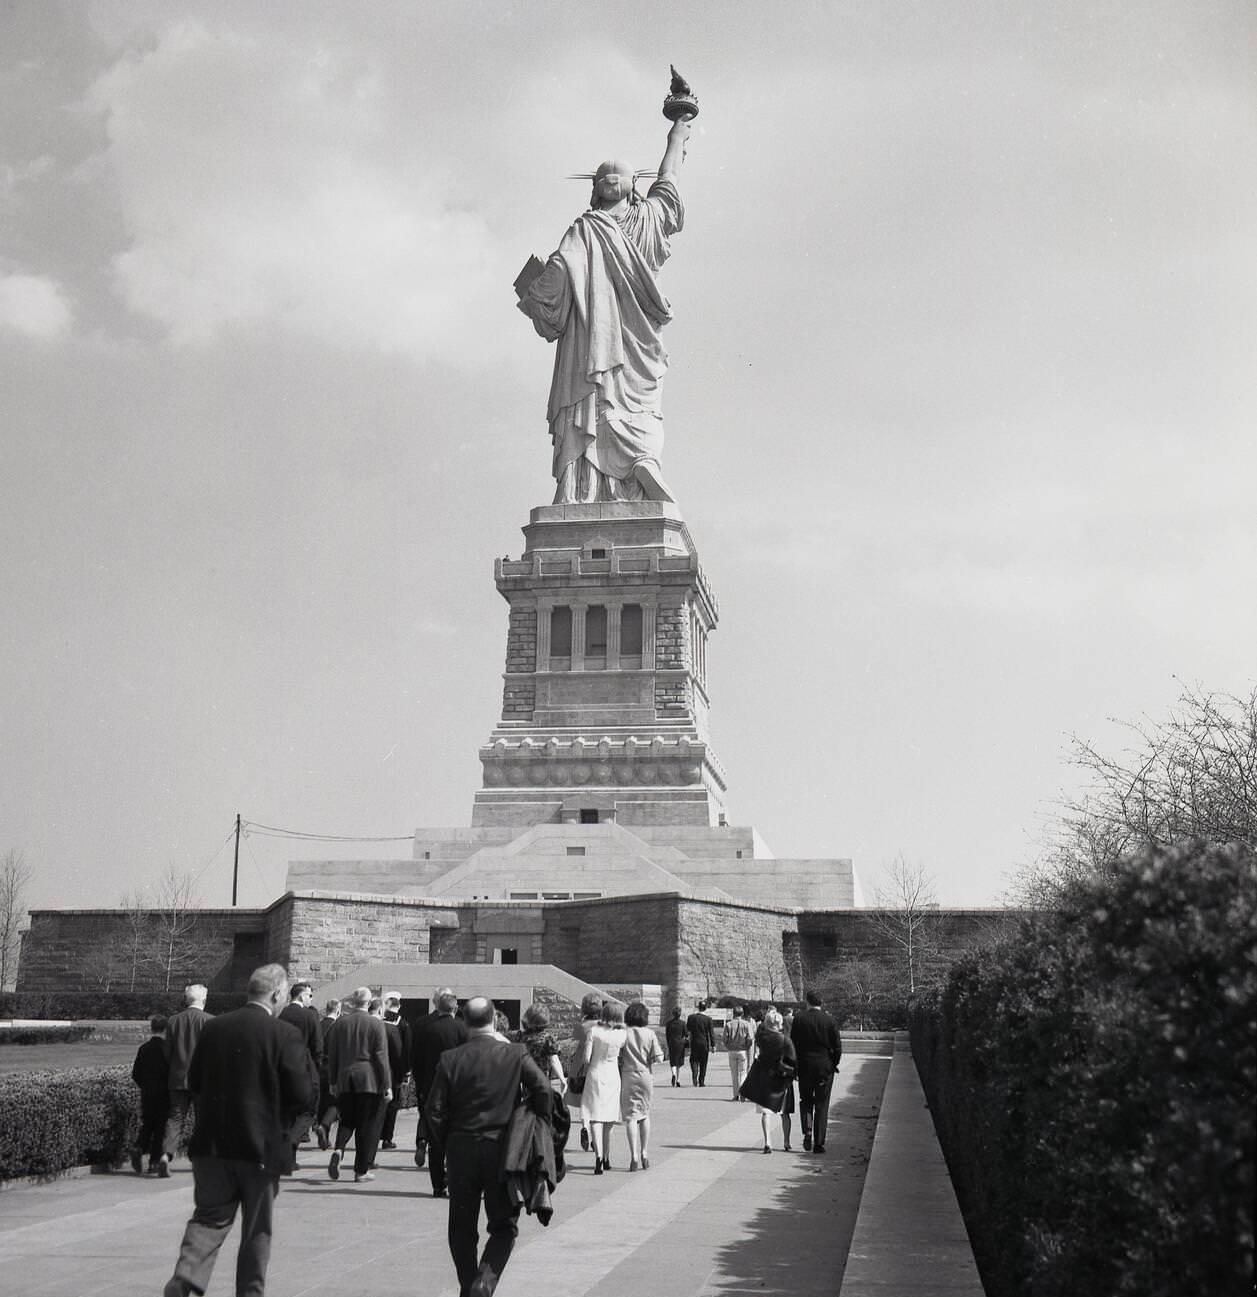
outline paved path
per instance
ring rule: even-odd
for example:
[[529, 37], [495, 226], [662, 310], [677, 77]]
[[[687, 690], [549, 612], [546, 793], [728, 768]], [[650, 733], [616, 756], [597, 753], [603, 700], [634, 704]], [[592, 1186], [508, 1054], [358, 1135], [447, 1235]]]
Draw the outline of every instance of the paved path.
[[[802, 1153], [796, 1120], [793, 1154], [761, 1155], [759, 1121], [751, 1105], [730, 1103], [723, 1056], [715, 1057], [707, 1088], [671, 1089], [664, 1069], [657, 1069], [651, 1168], [630, 1175], [622, 1132], [612, 1147], [616, 1170], [596, 1179], [574, 1133], [569, 1150], [571, 1170], [555, 1196], [556, 1215], [548, 1229], [524, 1216], [519, 1241], [497, 1293], [505, 1297], [618, 1297], [632, 1293], [661, 1297], [712, 1297], [746, 1293], [833, 1297], [838, 1292], [855, 1222], [890, 1058], [848, 1054], [835, 1085], [828, 1148], [823, 1156]], [[410, 1161], [415, 1116], [403, 1113], [396, 1152], [381, 1152], [377, 1180], [365, 1185], [327, 1179], [325, 1159], [307, 1145], [300, 1169], [281, 1191], [267, 1290], [272, 1297], [456, 1297], [445, 1237], [447, 1203], [431, 1199], [428, 1178]], [[192, 1198], [191, 1171], [180, 1161], [170, 1181], [124, 1174], [76, 1176], [45, 1185], [13, 1187], [0, 1192], [0, 1287], [30, 1297], [136, 1296], [159, 1293], [170, 1274]], [[231, 1293], [236, 1232], [220, 1256], [210, 1295]]]

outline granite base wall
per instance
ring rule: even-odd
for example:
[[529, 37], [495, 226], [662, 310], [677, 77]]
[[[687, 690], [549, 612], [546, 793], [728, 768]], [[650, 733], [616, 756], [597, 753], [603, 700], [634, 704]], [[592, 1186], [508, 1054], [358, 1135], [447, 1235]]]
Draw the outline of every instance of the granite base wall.
[[678, 974], [678, 896], [670, 894], [639, 896], [557, 904], [544, 907], [543, 962], [555, 964], [585, 981], [607, 988], [617, 984], [652, 983], [668, 989], [676, 987]]
[[[433, 936], [461, 935], [475, 943], [470, 924], [475, 908], [372, 897], [310, 897], [289, 895], [277, 902], [271, 917], [275, 958], [286, 964], [292, 977], [302, 977], [318, 985], [333, 980], [362, 965], [380, 962], [417, 963], [442, 962], [434, 959]], [[463, 962], [446, 958], [444, 962]]]
[[675, 991], [685, 1003], [700, 998], [710, 1000], [725, 994], [754, 999], [794, 1000], [803, 992], [792, 979], [786, 956], [787, 938], [795, 934], [797, 917], [794, 911], [763, 909], [712, 902], [685, 900], [678, 903], [678, 974]]

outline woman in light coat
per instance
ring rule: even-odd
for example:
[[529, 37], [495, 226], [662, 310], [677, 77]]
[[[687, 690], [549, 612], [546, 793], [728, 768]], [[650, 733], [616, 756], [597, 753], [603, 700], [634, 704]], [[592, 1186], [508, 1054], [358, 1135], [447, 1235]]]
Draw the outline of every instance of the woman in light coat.
[[584, 1061], [585, 1049], [589, 1034], [600, 1019], [604, 1001], [601, 995], [591, 992], [583, 997], [581, 1003], [581, 1020], [574, 1031], [574, 1044], [569, 1060], [569, 1075], [573, 1078], [566, 1095], [566, 1102], [580, 1122], [580, 1142], [583, 1152], [590, 1149], [590, 1129], [583, 1112]]
[[609, 1137], [611, 1127], [619, 1122], [621, 1097], [620, 1055], [625, 1043], [624, 1006], [617, 1001], [608, 1001], [602, 1009], [601, 1021], [594, 1025], [587, 1036], [582, 1057], [585, 1063], [585, 1080], [581, 1106], [582, 1122], [589, 1122], [595, 1154], [594, 1174], [599, 1175], [610, 1168]]
[[653, 1097], [653, 1065], [666, 1061], [656, 1034], [649, 1027], [649, 1012], [644, 1004], [635, 1001], [625, 1012], [625, 1042], [620, 1055], [621, 1087], [621, 1118], [625, 1124], [630, 1156], [630, 1171], [649, 1168], [650, 1113]]

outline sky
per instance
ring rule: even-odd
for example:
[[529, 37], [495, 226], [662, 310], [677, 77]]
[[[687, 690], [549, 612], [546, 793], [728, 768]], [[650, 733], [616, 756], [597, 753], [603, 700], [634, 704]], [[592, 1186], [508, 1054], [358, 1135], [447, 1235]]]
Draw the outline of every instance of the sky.
[[[729, 776], [729, 822], [755, 825], [778, 857], [850, 856], [870, 894], [897, 855], [928, 869], [943, 905], [992, 905], [1040, 850], [1062, 799], [1078, 787], [1071, 734], [1118, 752], [1128, 741], [1116, 721], [1165, 718], [1186, 685], [1246, 694], [1256, 678], [1257, 10], [1248, 0], [1164, 0], [1010, 5], [999, 0], [597, 5], [569, 3], [68, 3], [10, 0], [0, 10], [0, 843], [26, 853], [32, 907], [111, 905], [172, 869], [194, 873], [205, 904], [230, 902], [234, 819], [327, 837], [404, 838], [420, 826], [468, 826], [482, 745], [500, 713], [507, 608], [492, 586], [493, 558], [519, 555], [528, 511], [553, 496], [545, 407], [553, 354], [515, 307], [511, 282], [530, 254], [548, 255], [589, 196], [569, 175], [612, 157], [658, 166], [670, 62], [689, 79], [701, 103], [680, 181], [688, 215], [660, 281], [671, 302], [664, 465], [722, 609], [708, 655], [712, 743]], [[240, 847], [240, 903], [260, 906], [281, 895], [288, 859], [409, 855], [406, 842], [314, 843], [249, 832]]]

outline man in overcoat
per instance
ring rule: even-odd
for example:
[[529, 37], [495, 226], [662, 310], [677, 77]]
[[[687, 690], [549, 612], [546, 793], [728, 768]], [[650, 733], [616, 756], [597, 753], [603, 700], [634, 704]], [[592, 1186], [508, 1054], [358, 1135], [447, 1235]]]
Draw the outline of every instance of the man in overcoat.
[[[470, 1040], [441, 1054], [424, 1112], [435, 1158], [444, 1157], [448, 1166], [450, 1200], [448, 1238], [462, 1297], [492, 1297], [517, 1237], [520, 1206], [512, 1204], [503, 1172], [504, 1139], [523, 1086], [529, 1107], [538, 1118], [549, 1119], [552, 1096], [547, 1078], [522, 1046], [499, 1039], [494, 1029], [494, 1002], [483, 997], [473, 997], [463, 1009]], [[487, 1242], [482, 1254], [478, 1254], [481, 1201], [487, 1218]]]
[[842, 1051], [839, 1029], [833, 1017], [823, 1010], [819, 994], [809, 990], [805, 996], [808, 1007], [796, 1015], [790, 1032], [798, 1058], [799, 1107], [804, 1149], [822, 1155], [825, 1151], [828, 1115], [833, 1079], [838, 1067]]
[[185, 987], [185, 1007], [168, 1018], [166, 1033], [166, 1048], [169, 1065], [168, 1078], [169, 1098], [162, 1153], [157, 1165], [157, 1173], [162, 1179], [170, 1176], [169, 1168], [177, 1150], [186, 1116], [194, 1103], [188, 1079], [191, 1060], [202, 1030], [212, 1017], [205, 1010], [208, 993], [206, 985], [195, 983]]
[[315, 1102], [303, 1040], [297, 1030], [277, 1017], [287, 1000], [288, 980], [284, 967], [272, 963], [254, 971], [248, 985], [248, 1004], [209, 1021], [202, 1030], [188, 1070], [188, 1084], [196, 1099], [196, 1121], [190, 1145], [194, 1184], [194, 1211], [186, 1226], [174, 1274], [164, 1287], [164, 1297], [188, 1297], [206, 1292], [218, 1252], [231, 1231], [238, 1208], [242, 1213], [242, 1230], [237, 1259], [235, 1285], [236, 1297], [263, 1297], [271, 1244], [273, 1204], [291, 1157], [289, 1127], [294, 1114]]

